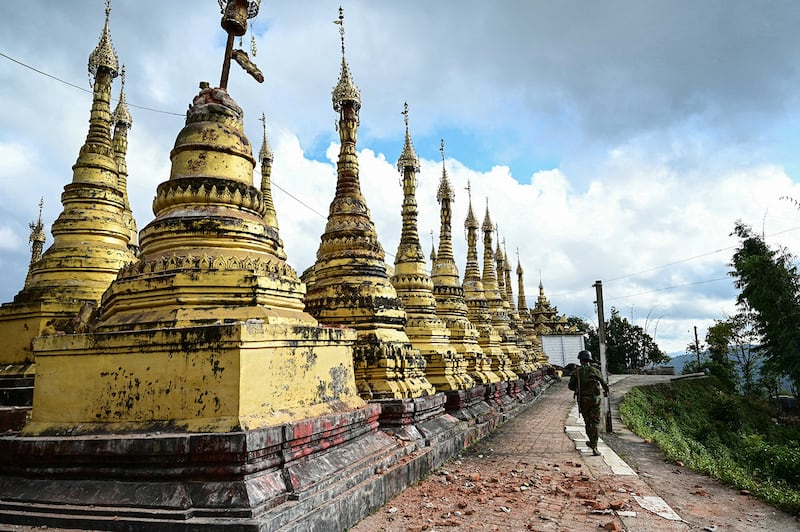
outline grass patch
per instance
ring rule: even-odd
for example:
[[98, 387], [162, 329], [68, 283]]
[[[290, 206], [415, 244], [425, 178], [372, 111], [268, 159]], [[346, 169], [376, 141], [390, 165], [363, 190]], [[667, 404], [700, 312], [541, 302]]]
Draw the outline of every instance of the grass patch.
[[668, 460], [675, 462], [680, 461], [692, 470], [707, 474], [736, 489], [746, 489], [760, 499], [788, 513], [800, 517], [800, 427], [781, 424], [774, 419], [767, 405], [759, 401], [729, 394], [721, 390], [714, 378], [682, 381], [632, 389], [625, 397], [620, 407], [621, 417], [628, 427], [642, 438], [651, 438], [663, 450]]

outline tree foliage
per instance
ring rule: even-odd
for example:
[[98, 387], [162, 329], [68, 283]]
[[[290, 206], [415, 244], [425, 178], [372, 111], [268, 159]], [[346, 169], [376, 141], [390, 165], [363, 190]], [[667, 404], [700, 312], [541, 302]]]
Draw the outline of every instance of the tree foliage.
[[764, 352], [761, 343], [761, 339], [757, 329], [757, 314], [745, 303], [739, 303], [740, 311], [724, 320], [716, 320], [714, 325], [708, 329], [707, 338], [712, 355], [715, 351], [720, 359], [724, 356], [726, 363], [735, 363], [741, 374], [741, 389], [745, 396], [756, 395], [758, 390], [756, 370]]
[[754, 234], [750, 227], [738, 222], [733, 233], [742, 240], [733, 256], [731, 276], [735, 278], [735, 286], [741, 291], [736, 302], [752, 309], [756, 332], [763, 340], [765, 373], [782, 374], [788, 376], [796, 389], [800, 383], [800, 276], [794, 263], [795, 259], [785, 248], [771, 248], [761, 236]]
[[706, 342], [708, 347], [709, 359], [708, 368], [710, 373], [717, 376], [722, 386], [729, 392], [735, 392], [739, 380], [730, 354], [733, 349], [742, 347], [737, 343], [741, 341], [738, 337], [739, 332], [737, 322], [733, 317], [725, 320], [715, 320], [715, 324], [708, 328], [706, 335]]
[[[667, 362], [669, 358], [658, 346], [652, 337], [641, 327], [633, 324], [621, 316], [616, 308], [611, 307], [611, 317], [606, 323], [606, 355], [608, 371], [612, 373], [636, 373], [642, 370], [647, 365]], [[587, 324], [586, 347], [594, 353], [599, 353], [599, 335], [596, 328]]]

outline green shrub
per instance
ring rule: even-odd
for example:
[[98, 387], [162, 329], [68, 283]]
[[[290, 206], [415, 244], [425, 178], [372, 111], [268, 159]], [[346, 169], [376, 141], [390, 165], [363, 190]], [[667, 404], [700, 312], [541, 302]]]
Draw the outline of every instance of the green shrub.
[[781, 426], [771, 419], [768, 406], [751, 398], [746, 398], [728, 393], [714, 377], [707, 379], [676, 382], [632, 389], [626, 395], [620, 407], [620, 413], [627, 426], [641, 437], [651, 439], [657, 443], [670, 461], [681, 461], [689, 468], [710, 475], [735, 488], [748, 490], [761, 499], [793, 515], [800, 515], [800, 430], [798, 426]]

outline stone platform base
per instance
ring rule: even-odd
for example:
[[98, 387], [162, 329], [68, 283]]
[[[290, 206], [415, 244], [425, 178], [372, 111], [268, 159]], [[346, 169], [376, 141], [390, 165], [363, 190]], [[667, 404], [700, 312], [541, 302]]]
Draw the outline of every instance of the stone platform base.
[[17, 406], [0, 406], [0, 433], [8, 433], [20, 431], [25, 424], [27, 419], [31, 412], [32, 408], [29, 406], [25, 407]]
[[[329, 415], [270, 428], [235, 433], [94, 435], [47, 437], [0, 436], [0, 524], [92, 530], [167, 531], [217, 530], [296, 532], [345, 530], [382, 506], [400, 492], [432, 472], [471, 443], [476, 427], [443, 412], [444, 397], [440, 394], [424, 398], [375, 402], [355, 411]], [[492, 408], [484, 417], [494, 430], [506, 417]]]
[[535, 396], [541, 393], [548, 383], [554, 380], [554, 376], [543, 369], [540, 369], [527, 375], [525, 381], [525, 389]]
[[33, 363], [24, 364], [9, 364], [0, 368], [0, 434], [8, 432], [17, 432], [23, 427], [32, 408], [33, 388], [35, 373]]
[[486, 391], [486, 385], [481, 384], [466, 390], [444, 392], [446, 398], [445, 407], [448, 413], [467, 424], [467, 431], [465, 445], [467, 446], [484, 437], [497, 425], [497, 411], [485, 401]]
[[[228, 433], [170, 433], [64, 436], [0, 437], [0, 523], [39, 526], [103, 530], [193, 530], [198, 529], [275, 530], [348, 492], [396, 464], [403, 452], [394, 439], [377, 429], [380, 406], [368, 405], [359, 409], [263, 429]], [[342, 516], [343, 529], [370, 509], [368, 501], [351, 517]], [[386, 500], [384, 495], [378, 495], [372, 509]]]

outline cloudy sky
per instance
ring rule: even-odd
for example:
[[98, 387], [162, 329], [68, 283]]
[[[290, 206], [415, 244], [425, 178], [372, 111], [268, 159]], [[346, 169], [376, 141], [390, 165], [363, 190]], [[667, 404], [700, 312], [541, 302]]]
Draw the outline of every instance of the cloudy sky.
[[[540, 278], [558, 311], [596, 323], [593, 282], [603, 280], [607, 317], [612, 306], [651, 334], [666, 352], [681, 352], [715, 320], [733, 313], [736, 293], [727, 274], [736, 239], [729, 235], [738, 219], [764, 233], [770, 243], [800, 254], [800, 211], [782, 196], [800, 199], [800, 52], [800, 4], [792, 1], [500, 1], [344, 0], [347, 58], [362, 95], [359, 151], [362, 187], [390, 264], [399, 241], [402, 194], [395, 165], [403, 144], [402, 103], [409, 103], [411, 135], [422, 161], [419, 228], [426, 250], [439, 226], [435, 191], [441, 172], [440, 138], [445, 140], [447, 170], [456, 190], [454, 221], [455, 251], [462, 275], [465, 257], [464, 222], [469, 179], [476, 213], [482, 219], [487, 202], [515, 267], [517, 249], [523, 266], [529, 307], [535, 302]], [[101, 0], [30, 0], [0, 18], [0, 125], [0, 301], [9, 301], [22, 287], [29, 258], [28, 223], [36, 218], [39, 198], [44, 197], [44, 222], [49, 226], [61, 211], [60, 196], [86, 134], [91, 101], [86, 65], [103, 26], [104, 4]], [[273, 176], [275, 205], [289, 261], [299, 272], [312, 264], [334, 189], [338, 143], [330, 97], [340, 66], [339, 34], [334, 23], [339, 3], [321, 0], [265, 1], [251, 25], [265, 82], [259, 85], [234, 65], [228, 90], [246, 112], [246, 130], [257, 152], [262, 142], [261, 113], [266, 113], [275, 160]], [[218, 84], [225, 37], [214, 0], [115, 0], [110, 23], [113, 45], [127, 70], [126, 93], [134, 119], [128, 153], [129, 195], [140, 230], [152, 220], [151, 202], [157, 185], [169, 176], [169, 153], [200, 80]]]

